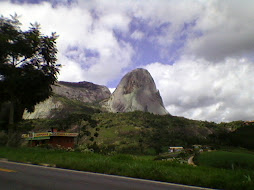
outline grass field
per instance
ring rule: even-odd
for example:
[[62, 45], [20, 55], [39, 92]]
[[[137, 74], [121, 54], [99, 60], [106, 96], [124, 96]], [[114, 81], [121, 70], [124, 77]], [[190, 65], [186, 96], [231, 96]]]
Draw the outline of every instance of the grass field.
[[189, 165], [176, 163], [177, 162], [163, 161], [154, 161], [152, 156], [138, 156], [119, 154], [109, 156], [92, 153], [69, 152], [58, 150], [51, 150], [39, 148], [14, 148], [0, 147], [0, 157], [10, 159], [8, 160], [23, 162], [30, 162], [35, 164], [44, 163], [53, 164], [59, 167], [85, 171], [89, 171], [103, 173], [119, 175], [147, 179], [170, 182], [207, 187], [222, 189], [254, 189], [254, 184], [252, 180], [254, 177], [253, 171], [247, 170], [235, 170], [221, 169], [203, 166], [199, 167], [194, 167]]
[[237, 169], [241, 169], [254, 170], [254, 154], [252, 153], [251, 153], [240, 151], [235, 150], [234, 152], [223, 151], [205, 152], [199, 155], [196, 160], [197, 164], [202, 166], [206, 166], [220, 168], [230, 169], [234, 170]]

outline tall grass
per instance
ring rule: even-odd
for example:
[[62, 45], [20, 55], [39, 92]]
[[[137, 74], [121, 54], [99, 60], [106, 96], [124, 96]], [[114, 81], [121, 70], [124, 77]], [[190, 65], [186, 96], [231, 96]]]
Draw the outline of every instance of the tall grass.
[[199, 155], [196, 160], [199, 165], [212, 167], [230, 169], [241, 169], [254, 170], [254, 154], [247, 153], [243, 152], [237, 152], [219, 151], [216, 151], [212, 152], [205, 152]]
[[236, 171], [207, 167], [195, 167], [188, 165], [167, 161], [155, 161], [150, 157], [128, 155], [120, 154], [109, 156], [92, 153], [68, 152], [57, 150], [50, 150], [38, 148], [14, 148], [0, 147], [0, 157], [8, 158], [10, 161], [31, 162], [35, 164], [44, 163], [54, 164], [58, 167], [78, 170], [95, 172], [119, 175], [147, 179], [170, 182], [214, 188], [225, 189], [254, 189], [254, 182], [250, 179], [254, 179], [254, 174], [252, 171], [244, 170], [234, 170]]

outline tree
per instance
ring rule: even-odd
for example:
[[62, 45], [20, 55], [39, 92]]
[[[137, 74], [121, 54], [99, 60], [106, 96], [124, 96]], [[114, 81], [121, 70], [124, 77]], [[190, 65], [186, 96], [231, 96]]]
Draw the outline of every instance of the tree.
[[5, 102], [9, 103], [9, 122], [8, 130], [13, 129], [14, 123], [22, 118], [23, 113], [26, 108], [30, 112], [32, 112], [36, 104], [47, 99], [52, 94], [52, 90], [51, 86], [57, 81], [57, 73], [58, 75], [60, 65], [56, 64], [56, 55], [57, 51], [56, 44], [56, 40], [58, 36], [54, 33], [50, 36], [42, 35], [40, 31], [40, 26], [36, 23], [31, 25], [31, 27], [26, 31], [22, 31], [20, 27], [21, 25], [16, 14], [10, 18], [6, 18], [0, 15], [0, 105]]

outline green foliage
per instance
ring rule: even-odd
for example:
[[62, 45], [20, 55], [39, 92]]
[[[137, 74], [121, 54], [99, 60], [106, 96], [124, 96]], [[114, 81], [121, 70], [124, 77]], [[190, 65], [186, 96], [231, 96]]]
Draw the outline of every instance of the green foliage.
[[[52, 165], [56, 165], [57, 167], [66, 168], [77, 170], [111, 174], [161, 181], [205, 187], [228, 190], [243, 189], [250, 190], [254, 188], [254, 182], [253, 184], [254, 175], [252, 171], [246, 170], [230, 170], [207, 167], [195, 167], [184, 164], [179, 164], [178, 162], [164, 161], [153, 161], [153, 157], [148, 156], [138, 156], [119, 154], [115, 154], [111, 156], [98, 154], [84, 151], [85, 152], [67, 152], [60, 150], [50, 150], [38, 148], [14, 148], [0, 147], [0, 157], [8, 158], [9, 160], [23, 162], [30, 162], [34, 164], [45, 163]], [[87, 146], [83, 149], [87, 150]]]
[[156, 160], [165, 160], [178, 157], [178, 156], [180, 153], [175, 152], [173, 153], [163, 153], [158, 155], [153, 159]]
[[94, 137], [98, 137], [99, 135], [98, 131], [97, 133], [96, 131], [94, 134]]
[[85, 144], [81, 144], [83, 145], [78, 145], [75, 150], [80, 152], [87, 153], [93, 153], [94, 151], [94, 150], [90, 148]]
[[90, 137], [89, 141], [90, 140], [92, 143], [94, 141], [94, 137]]
[[246, 125], [242, 127], [238, 128], [233, 132], [229, 134], [227, 136], [230, 141], [231, 144], [235, 146], [239, 146], [250, 149], [254, 150], [254, 143], [253, 138], [254, 132], [254, 128], [253, 124], [249, 125]]
[[245, 126], [245, 122], [243, 121], [231, 121], [233, 122], [229, 122], [227, 123], [223, 122], [219, 124], [220, 128], [225, 128], [231, 131], [235, 131], [237, 129]]
[[100, 127], [100, 135], [97, 139], [98, 144], [113, 144], [119, 147], [116, 149], [121, 152], [130, 153], [145, 153], [149, 148], [149, 152], [156, 152], [157, 154], [163, 152], [163, 147], [174, 146], [190, 146], [193, 144], [206, 144], [212, 142], [209, 135], [213, 130], [215, 134], [220, 131], [217, 124], [210, 122], [206, 122], [191, 120], [180, 117], [176, 117], [168, 115], [157, 115], [146, 112], [136, 111], [135, 112], [121, 113], [97, 113], [92, 116], [98, 123], [98, 127]]
[[[228, 138], [229, 128], [235, 128], [243, 122], [237, 122], [217, 124], [213, 122], [191, 120], [181, 117], [177, 117], [169, 115], [157, 115], [146, 112], [139, 111], [124, 113], [104, 113], [100, 112], [96, 109], [87, 107], [80, 102], [72, 101], [59, 96], [54, 96], [54, 98], [59, 98], [64, 100], [69, 105], [77, 105], [78, 107], [72, 109], [77, 111], [71, 113], [70, 111], [65, 114], [61, 114], [58, 119], [48, 119], [32, 120], [35, 130], [44, 131], [48, 128], [53, 127], [68, 131], [69, 130], [73, 131], [73, 129], [80, 133], [78, 140], [78, 144], [86, 144], [89, 146], [96, 142], [100, 152], [105, 152], [109, 149], [109, 153], [115, 151], [119, 153], [144, 154], [158, 154], [164, 152], [166, 152], [169, 146], [184, 146], [185, 148], [192, 147], [193, 144], [211, 145], [217, 147], [228, 143]], [[93, 109], [90, 113], [89, 109]], [[84, 105], [84, 111], [82, 111]]]
[[[168, 146], [183, 146], [186, 148], [190, 147], [194, 144], [212, 145], [214, 148], [228, 143], [229, 139], [227, 135], [229, 135], [229, 129], [238, 127], [240, 130], [242, 122], [234, 122], [217, 124], [213, 122], [191, 120], [181, 117], [177, 117], [169, 115], [156, 115], [146, 112], [139, 111], [124, 113], [103, 113], [96, 109], [89, 107], [87, 107], [80, 102], [72, 101], [60, 96], [54, 96], [55, 99], [62, 99], [70, 108], [69, 111], [55, 119], [42, 119], [26, 121], [22, 122], [24, 126], [32, 125], [34, 131], [44, 131], [52, 127], [68, 131], [77, 132], [81, 135], [78, 136], [78, 144], [86, 144], [89, 146], [94, 144], [95, 142], [99, 152], [107, 154], [106, 151], [120, 153], [143, 154], [159, 154], [163, 152], [167, 152]], [[89, 109], [93, 110], [90, 113]], [[70, 110], [77, 110], [72, 112]]]
[[0, 130], [0, 145], [5, 145], [7, 142], [7, 138], [8, 138], [7, 134], [3, 131]]
[[[71, 127], [71, 126], [75, 124], [79, 126], [84, 131], [85, 131], [87, 126], [94, 127], [97, 125], [96, 121], [91, 118], [91, 115], [83, 114], [70, 114], [63, 118], [59, 118], [48, 120], [52, 123], [49, 125], [55, 126], [59, 129], [62, 130], [66, 130]], [[85, 124], [83, 123], [84, 121], [85, 123]]]
[[206, 166], [214, 167], [218, 168], [233, 169], [233, 170], [238, 169], [244, 169], [253, 170], [254, 168], [254, 155], [253, 153], [241, 152], [233, 151], [235, 152], [221, 151], [214, 151], [212, 152], [205, 152], [201, 154], [197, 157], [196, 161], [199, 165]]
[[[12, 144], [11, 139], [16, 140], [17, 137], [12, 137], [16, 130], [16, 122], [22, 119], [23, 112], [26, 108], [30, 112], [34, 111], [34, 106], [38, 103], [48, 98], [52, 92], [51, 86], [56, 82], [60, 65], [56, 64], [56, 52], [57, 54], [56, 43], [57, 35], [53, 32], [51, 36], [46, 36], [40, 33], [40, 29], [38, 24], [31, 25], [30, 29], [26, 31], [22, 31], [20, 27], [21, 24], [18, 19], [17, 15], [7, 18], [0, 16], [0, 105], [7, 102], [8, 104], [8, 115], [9, 119], [8, 134], [9, 135], [8, 144]], [[0, 115], [0, 121], [2, 122], [2, 116]]]

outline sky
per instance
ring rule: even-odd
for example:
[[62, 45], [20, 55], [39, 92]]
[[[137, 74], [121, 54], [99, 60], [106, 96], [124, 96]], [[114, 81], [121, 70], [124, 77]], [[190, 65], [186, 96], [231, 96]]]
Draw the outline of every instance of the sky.
[[254, 120], [254, 10], [254, 1], [250, 0], [128, 0], [121, 1], [115, 0], [0, 0], [0, 14], [7, 17], [16, 13], [20, 16], [20, 20], [23, 24], [22, 29], [27, 30], [31, 23], [37, 22], [41, 24], [41, 30], [43, 34], [48, 35], [55, 31], [59, 36], [57, 41], [58, 53], [58, 62], [63, 65], [58, 78], [59, 80], [72, 82], [87, 81], [106, 86], [113, 90], [125, 74], [136, 68], [145, 68], [150, 72], [162, 97], [165, 107], [170, 114], [193, 119], [220, 122], [225, 122], [237, 120]]

